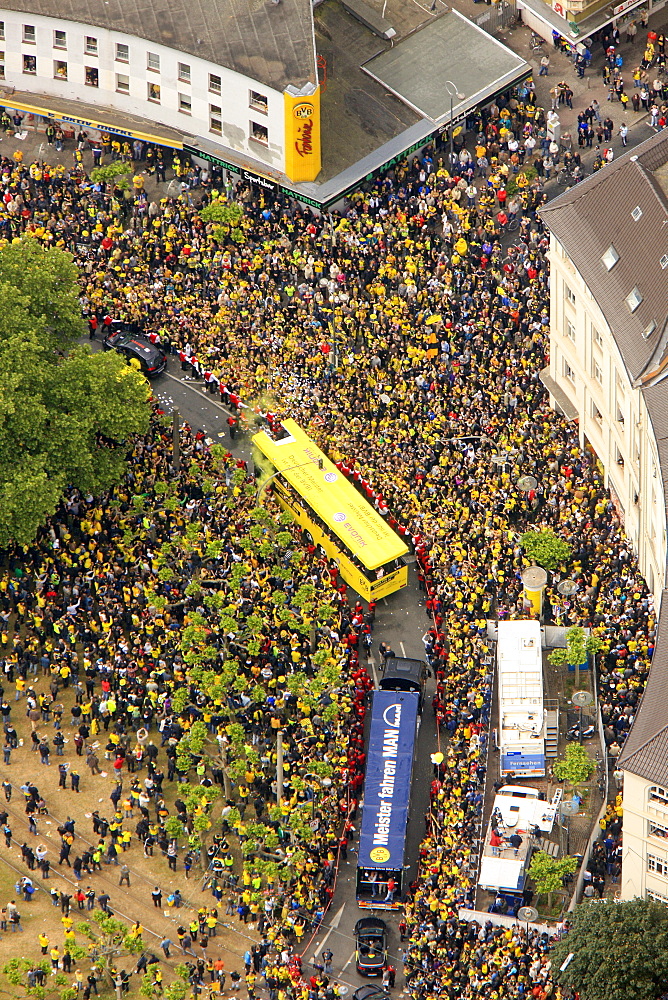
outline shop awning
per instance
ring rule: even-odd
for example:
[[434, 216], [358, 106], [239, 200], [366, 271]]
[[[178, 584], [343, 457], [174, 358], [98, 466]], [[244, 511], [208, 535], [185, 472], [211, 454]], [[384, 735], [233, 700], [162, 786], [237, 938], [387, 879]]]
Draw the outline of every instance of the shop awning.
[[183, 136], [177, 131], [142, 118], [99, 105], [16, 91], [7, 93], [0, 92], [0, 104], [11, 110], [16, 109], [27, 113], [50, 118], [66, 124], [112, 132], [130, 138], [178, 149], [183, 148]]

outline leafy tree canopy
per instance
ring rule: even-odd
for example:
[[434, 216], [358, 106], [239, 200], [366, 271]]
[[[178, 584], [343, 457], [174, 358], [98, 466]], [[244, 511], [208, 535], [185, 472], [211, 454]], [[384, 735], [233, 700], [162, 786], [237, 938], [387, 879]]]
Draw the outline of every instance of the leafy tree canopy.
[[562, 888], [564, 877], [574, 873], [579, 862], [576, 857], [568, 856], [558, 859], [554, 858], [543, 851], [538, 851], [532, 857], [528, 874], [534, 881], [537, 892], [541, 894], [555, 892]]
[[0, 541], [0, 545], [30, 543], [41, 525], [56, 509], [65, 489], [71, 486], [95, 494], [110, 487], [123, 473], [129, 437], [148, 429], [150, 389], [144, 377], [114, 352], [93, 354], [75, 342], [83, 331], [75, 268], [69, 255], [58, 249], [45, 249], [29, 238], [0, 249], [0, 295], [4, 304], [0, 316]]
[[[575, 908], [572, 928], [568, 935], [556, 944], [551, 954], [552, 968], [559, 982], [580, 992], [586, 1000], [610, 1000], [614, 998], [631, 997], [635, 1000], [654, 1000], [665, 991], [668, 980], [668, 907], [652, 901], [638, 898], [624, 902], [587, 902]], [[557, 971], [571, 953], [573, 957], [563, 974]]]
[[545, 569], [553, 572], [563, 563], [569, 560], [571, 556], [571, 547], [551, 530], [525, 532], [520, 539], [520, 544], [529, 559]]
[[565, 757], [555, 762], [553, 772], [557, 780], [567, 782], [575, 788], [590, 778], [595, 768], [595, 764], [585, 748], [578, 743], [572, 742], [566, 748]]

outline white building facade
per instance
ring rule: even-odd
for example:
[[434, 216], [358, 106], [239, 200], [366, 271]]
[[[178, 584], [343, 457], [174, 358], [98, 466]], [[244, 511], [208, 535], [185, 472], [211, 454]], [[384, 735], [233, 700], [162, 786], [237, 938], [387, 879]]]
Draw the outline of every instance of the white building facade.
[[627, 770], [624, 779], [623, 866], [620, 895], [622, 899], [631, 899], [637, 896], [668, 904], [668, 788]]
[[[197, 136], [207, 136], [213, 141], [224, 140], [226, 146], [281, 167], [284, 148], [284, 121], [283, 94], [219, 65], [132, 35], [75, 22], [4, 10], [2, 26], [3, 60], [0, 72], [6, 87], [61, 99], [91, 103], [104, 102], [105, 106]], [[11, 91], [5, 91], [6, 103], [11, 106]]]
[[600, 462], [606, 482], [627, 534], [637, 554], [642, 573], [657, 602], [665, 585], [666, 541], [666, 508], [657, 440], [642, 386], [633, 385], [611, 327], [588, 286], [560, 241], [552, 234], [550, 248], [551, 286], [551, 332], [549, 378], [543, 378], [557, 406], [563, 395], [572, 405], [568, 415], [577, 415], [581, 446], [590, 450]]
[[[108, 0], [98, 7], [82, 2], [79, 19], [57, 15], [73, 9], [65, 3], [19, 2], [16, 9], [0, 6], [0, 101], [8, 108], [77, 126], [105, 129], [130, 137], [154, 139], [175, 147], [201, 144], [203, 151], [236, 160], [238, 165], [265, 166], [268, 176], [287, 175], [296, 128], [309, 118], [309, 140], [319, 143], [319, 98], [312, 12], [308, 0], [286, 0], [277, 6], [232, 3], [231, 8], [214, 2], [204, 22], [188, 21], [188, 7], [175, 3], [165, 21], [116, 0]], [[289, 34], [290, 44], [281, 41], [281, 31]], [[301, 98], [294, 116], [295, 95]]]
[[621, 899], [648, 898], [668, 904], [668, 718], [665, 707], [668, 684], [668, 596], [666, 573], [666, 516], [668, 473], [668, 286], [668, 136], [662, 132], [544, 207], [542, 214], [551, 234], [551, 328], [549, 369], [541, 374], [554, 406], [578, 422], [580, 441], [597, 459], [659, 613], [655, 649], [648, 681], [631, 730], [617, 763], [624, 773], [624, 807]]

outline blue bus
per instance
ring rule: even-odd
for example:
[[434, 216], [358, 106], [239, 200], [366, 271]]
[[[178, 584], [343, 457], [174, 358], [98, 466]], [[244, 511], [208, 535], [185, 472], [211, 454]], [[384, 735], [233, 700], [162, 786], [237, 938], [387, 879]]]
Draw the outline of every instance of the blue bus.
[[356, 896], [359, 906], [386, 909], [399, 909], [404, 893], [406, 836], [409, 813], [412, 774], [418, 728], [420, 694], [413, 692], [379, 690], [373, 693], [356, 880]]

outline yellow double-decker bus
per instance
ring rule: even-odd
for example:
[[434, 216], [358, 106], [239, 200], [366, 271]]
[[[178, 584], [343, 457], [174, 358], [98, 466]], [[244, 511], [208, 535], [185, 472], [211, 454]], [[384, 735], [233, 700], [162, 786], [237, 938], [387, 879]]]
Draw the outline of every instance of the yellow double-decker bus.
[[365, 600], [377, 600], [402, 588], [407, 584], [408, 568], [403, 558], [409, 551], [407, 546], [379, 514], [292, 419], [283, 422], [283, 436], [275, 438], [265, 431], [255, 434], [252, 440], [257, 451], [256, 464], [261, 468], [267, 488], [271, 487], [278, 502], [338, 566], [341, 577]]

